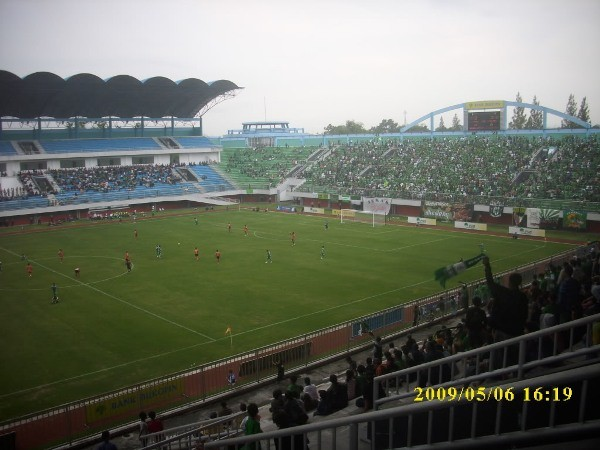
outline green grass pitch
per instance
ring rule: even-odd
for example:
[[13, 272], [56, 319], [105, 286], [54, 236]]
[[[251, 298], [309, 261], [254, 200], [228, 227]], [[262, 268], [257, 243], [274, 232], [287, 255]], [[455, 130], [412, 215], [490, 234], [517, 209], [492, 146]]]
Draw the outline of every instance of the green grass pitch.
[[[491, 258], [494, 271], [503, 270], [571, 248], [569, 244], [528, 240], [408, 226], [371, 227], [360, 223], [341, 223], [330, 217], [327, 231], [323, 217], [270, 212], [231, 211], [193, 212], [177, 215], [166, 215], [138, 221], [83, 223], [55, 227], [37, 226], [3, 231], [0, 235], [1, 357], [3, 368], [0, 375], [0, 421], [13, 417], [112, 390], [228, 356], [357, 317], [441, 290], [433, 278], [434, 269], [478, 254], [482, 242]], [[448, 287], [483, 277], [481, 265], [450, 281]], [[58, 283], [59, 304], [52, 304], [51, 283]], [[128, 274], [123, 260], [126, 251], [130, 253], [134, 269]], [[27, 277], [23, 253], [33, 264], [33, 277]], [[233, 347], [224, 332], [229, 325], [233, 331]], [[162, 245], [162, 258], [156, 258], [155, 245]], [[265, 263], [267, 248], [271, 251], [273, 263]], [[66, 253], [62, 264], [57, 255], [60, 247]], [[290, 232], [297, 233], [296, 246], [291, 245]], [[219, 264], [214, 256], [217, 248], [223, 254]], [[196, 261], [193, 254], [197, 245], [201, 257]], [[324, 259], [319, 256], [323, 244], [327, 253]], [[81, 268], [80, 278], [75, 277], [74, 268]], [[245, 223], [249, 229], [247, 238], [242, 230]]]

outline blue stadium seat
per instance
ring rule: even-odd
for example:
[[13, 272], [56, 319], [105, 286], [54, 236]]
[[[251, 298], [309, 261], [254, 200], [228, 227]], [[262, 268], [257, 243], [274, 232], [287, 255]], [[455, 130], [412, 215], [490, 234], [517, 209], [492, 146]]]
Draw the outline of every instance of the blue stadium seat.
[[0, 155], [16, 155], [17, 153], [13, 146], [12, 145], [11, 141], [0, 141]]
[[131, 199], [148, 198], [153, 198], [163, 196], [173, 196], [184, 195], [190, 192], [193, 192], [191, 183], [181, 183], [175, 184], [161, 183], [157, 183], [152, 187], [138, 186], [134, 189], [129, 189], [113, 190], [106, 192], [90, 191], [80, 192], [64, 190], [56, 195], [56, 199], [63, 205], [88, 203], [94, 203], [112, 201], [126, 201]]
[[46, 207], [48, 206], [48, 199], [44, 197], [35, 196], [24, 199], [20, 199], [8, 200], [0, 201], [0, 211], [6, 211], [35, 208]]
[[207, 138], [203, 136], [199, 136], [197, 137], [180, 137], [172, 138], [183, 148], [197, 148], [214, 147], [215, 145]]
[[207, 191], [226, 190], [233, 189], [230, 183], [225, 179], [210, 166], [199, 166], [192, 166], [186, 167], [197, 176], [201, 184], [205, 189]]

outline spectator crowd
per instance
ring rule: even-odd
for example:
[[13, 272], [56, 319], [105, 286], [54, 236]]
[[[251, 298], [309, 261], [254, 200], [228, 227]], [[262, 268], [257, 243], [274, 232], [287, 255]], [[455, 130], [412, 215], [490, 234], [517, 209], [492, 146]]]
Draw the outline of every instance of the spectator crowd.
[[459, 197], [472, 196], [582, 200], [596, 202], [600, 201], [600, 140], [595, 136], [585, 138], [567, 137], [560, 138], [497, 136], [490, 137], [471, 136], [458, 138], [388, 140], [375, 140], [333, 147], [329, 156], [304, 170], [303, 175], [311, 185], [324, 186], [348, 193], [403, 198], [408, 198], [429, 193], [448, 194]]
[[[580, 138], [571, 136], [561, 137], [469, 136], [452, 138], [388, 140], [374, 139], [367, 142], [334, 145], [315, 162], [307, 162], [313, 148], [253, 148], [229, 150], [224, 153], [224, 172], [235, 172], [273, 185], [280, 182], [297, 166], [301, 169], [295, 176], [307, 178], [306, 186], [313, 190], [335, 190], [341, 193], [400, 198], [421, 198], [427, 195], [485, 203], [492, 198], [517, 199], [555, 199], [600, 202], [600, 138], [593, 136]], [[22, 188], [0, 189], [0, 200], [44, 196], [57, 190], [81, 192], [89, 191], [102, 192], [124, 189], [132, 190], [139, 186], [152, 187], [157, 183], [174, 184], [182, 182], [182, 175], [177, 173], [172, 165], [135, 165], [20, 172]], [[43, 187], [38, 184], [48, 175], [48, 181]]]
[[86, 168], [62, 169], [54, 169], [47, 171], [62, 190], [83, 192], [87, 191], [104, 192], [123, 189], [132, 190], [139, 186], [154, 187], [156, 183], [175, 184], [180, 181], [180, 177], [174, 172], [172, 165], [160, 165], [113, 166]]
[[308, 156], [315, 149], [297, 148], [259, 147], [257, 148], [247, 148], [237, 149], [233, 152], [224, 158], [225, 172], [230, 173], [234, 171], [251, 178], [266, 179], [272, 186], [282, 181], [286, 176], [296, 165], [304, 162]]

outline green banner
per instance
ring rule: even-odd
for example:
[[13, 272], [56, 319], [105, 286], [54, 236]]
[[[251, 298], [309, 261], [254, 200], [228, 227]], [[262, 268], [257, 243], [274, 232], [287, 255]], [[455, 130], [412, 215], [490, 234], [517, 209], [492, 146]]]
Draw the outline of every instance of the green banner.
[[327, 193], [319, 193], [318, 195], [318, 199], [322, 199], [327, 200], [329, 199], [329, 194]]
[[563, 228], [575, 230], [585, 230], [587, 226], [587, 211], [569, 210], [565, 210], [563, 213]]

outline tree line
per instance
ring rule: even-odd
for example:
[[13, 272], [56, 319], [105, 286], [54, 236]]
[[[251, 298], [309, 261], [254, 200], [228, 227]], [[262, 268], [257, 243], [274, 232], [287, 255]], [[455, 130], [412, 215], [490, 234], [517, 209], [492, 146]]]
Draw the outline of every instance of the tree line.
[[[515, 107], [512, 119], [508, 126], [509, 129], [543, 129], [543, 111], [531, 109], [529, 116], [526, 115], [524, 107]], [[570, 94], [566, 105], [565, 114], [575, 117], [583, 121], [591, 124], [591, 120], [589, 110], [589, 106], [587, 102], [587, 98], [583, 97], [580, 105], [578, 106], [574, 95]], [[579, 125], [566, 119], [562, 119], [561, 124], [561, 128], [573, 129], [574, 128], [583, 128]], [[523, 102], [520, 93], [516, 94], [516, 102]], [[535, 95], [531, 104], [539, 105], [539, 101]]]
[[[368, 129], [365, 127], [363, 123], [348, 119], [344, 125], [335, 125], [329, 124], [324, 129], [324, 134], [331, 135], [362, 134], [377, 134], [398, 133], [402, 127], [392, 119], [383, 119], [379, 124]], [[513, 113], [512, 119], [508, 125], [508, 129], [527, 130], [543, 129], [543, 111], [530, 108], [529, 114], [526, 114], [526, 108], [522, 107], [515, 107]], [[578, 118], [583, 121], [591, 124], [591, 120], [589, 110], [589, 106], [586, 97], [583, 98], [579, 106], [573, 94], [570, 94], [565, 111], [565, 114]], [[463, 131], [463, 126], [457, 114], [454, 114], [451, 125], [447, 127], [444, 122], [444, 118], [440, 117], [438, 125], [434, 131]], [[561, 128], [573, 129], [574, 128], [583, 128], [579, 125], [564, 118], [561, 122]], [[410, 132], [425, 132], [430, 131], [428, 126], [424, 124], [418, 124], [410, 128]], [[519, 92], [516, 96], [516, 102], [522, 103], [523, 101]], [[539, 101], [534, 94], [532, 104], [539, 105]], [[594, 125], [595, 129], [600, 125]]]

